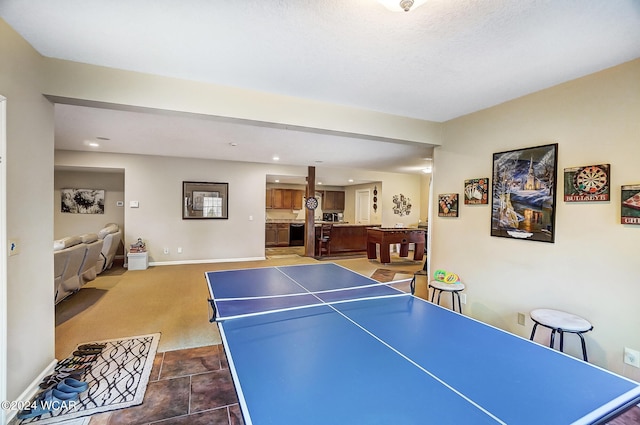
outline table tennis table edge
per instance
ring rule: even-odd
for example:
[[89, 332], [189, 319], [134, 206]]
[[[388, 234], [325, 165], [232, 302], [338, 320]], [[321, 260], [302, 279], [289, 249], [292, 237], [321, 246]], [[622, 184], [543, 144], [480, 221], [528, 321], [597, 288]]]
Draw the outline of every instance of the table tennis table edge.
[[[570, 425], [600, 425], [611, 419], [640, 402], [640, 384], [636, 381], [594, 364], [586, 362], [589, 366], [600, 370], [637, 385], [636, 387], [601, 406], [575, 421]], [[213, 315], [209, 322], [217, 322], [234, 383], [243, 415], [246, 425], [252, 425], [246, 402], [232, 358], [228, 350], [228, 343], [222, 325], [224, 321], [215, 320]], [[499, 331], [516, 337], [524, 341], [537, 344], [546, 349], [580, 362], [580, 360], [566, 353], [555, 350], [545, 345], [540, 344], [525, 337], [511, 332], [469, 316], [464, 317]], [[413, 294], [403, 293], [391, 297], [408, 295], [422, 302], [429, 303], [436, 307], [444, 309], [454, 314], [461, 314], [419, 297]], [[213, 305], [213, 296], [208, 274], [212, 272], [204, 272], [211, 297], [208, 301]], [[325, 263], [332, 264], [373, 280], [372, 278], [335, 263]], [[279, 267], [264, 266], [250, 269], [266, 269]], [[318, 304], [313, 306], [319, 306], [338, 303], [346, 301]], [[285, 267], [306, 266], [310, 264], [300, 264]], [[219, 270], [214, 272], [233, 271], [231, 270]], [[303, 306], [299, 308], [306, 308], [311, 306]], [[622, 405], [618, 403], [625, 401]], [[397, 282], [388, 282], [392, 284]], [[231, 319], [236, 317], [225, 318]], [[290, 310], [291, 308], [282, 310]]]
[[249, 412], [247, 403], [239, 380], [239, 376], [232, 356], [229, 350], [229, 346], [222, 323], [218, 322], [218, 327], [223, 344], [223, 348], [226, 356], [229, 368], [240, 407], [241, 412], [243, 419], [245, 425], [253, 425]]

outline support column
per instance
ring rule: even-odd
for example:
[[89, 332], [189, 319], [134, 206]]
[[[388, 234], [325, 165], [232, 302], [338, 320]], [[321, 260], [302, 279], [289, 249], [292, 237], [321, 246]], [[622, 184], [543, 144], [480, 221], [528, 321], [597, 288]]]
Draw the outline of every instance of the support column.
[[[310, 257], [314, 257], [315, 253], [315, 210], [308, 209], [305, 205], [305, 256]], [[309, 165], [308, 170], [306, 192], [306, 198], [315, 197], [315, 167]]]

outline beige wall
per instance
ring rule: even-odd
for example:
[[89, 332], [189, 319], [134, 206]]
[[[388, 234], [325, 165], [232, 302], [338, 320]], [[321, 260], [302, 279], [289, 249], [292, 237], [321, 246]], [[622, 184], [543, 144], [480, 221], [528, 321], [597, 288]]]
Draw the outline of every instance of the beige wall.
[[[562, 182], [563, 168], [604, 163], [611, 164], [611, 201], [602, 203], [564, 203], [562, 185], [557, 192], [556, 240], [554, 244], [490, 237], [491, 206], [460, 206], [460, 218], [437, 218], [437, 206], [432, 202], [433, 213], [430, 258], [431, 270], [442, 268], [457, 272], [468, 286], [468, 301], [465, 312], [474, 317], [525, 337], [529, 336], [532, 324], [527, 315], [526, 326], [517, 325], [517, 313], [540, 307], [563, 309], [588, 318], [596, 328], [587, 335], [589, 358], [593, 363], [635, 379], [640, 379], [640, 370], [622, 364], [622, 353], [625, 346], [640, 350], [640, 316], [638, 308], [640, 297], [640, 279], [637, 275], [640, 226], [620, 225], [620, 185], [640, 183], [638, 161], [640, 153], [640, 59], [632, 62], [512, 101], [480, 112], [447, 122], [444, 133], [445, 144], [435, 150], [434, 194], [454, 192], [462, 193], [464, 179], [492, 176], [492, 153], [558, 142], [558, 178]], [[568, 335], [565, 342], [569, 353], [579, 354], [578, 338]]]
[[[64, 171], [54, 171], [53, 197], [54, 201], [54, 239], [59, 239], [68, 236], [89, 233], [96, 233], [108, 223], [117, 223], [122, 229], [124, 226], [124, 207], [117, 206], [117, 201], [124, 201], [124, 174], [122, 170], [115, 172], [83, 171]], [[105, 191], [105, 203], [104, 214], [74, 214], [61, 212], [61, 195], [59, 190], [64, 188], [87, 189], [101, 189]]]
[[47, 368], [54, 359], [54, 338], [53, 267], [52, 243], [53, 237], [53, 201], [51, 195], [51, 183], [53, 179], [53, 107], [42, 95], [42, 57], [0, 19], [0, 93], [7, 98], [7, 237], [19, 240], [19, 254], [7, 259], [7, 375], [0, 378], [6, 381], [7, 391], [6, 400], [15, 400], [39, 374]]
[[[69, 151], [55, 151], [55, 165], [62, 167], [120, 168], [125, 170], [124, 208], [125, 238], [126, 247], [141, 237], [146, 241], [150, 262], [157, 265], [166, 264], [223, 261], [233, 261], [264, 258], [265, 191], [267, 174], [281, 174], [296, 172], [298, 167], [287, 167], [264, 164], [135, 155], [111, 154]], [[229, 220], [183, 220], [181, 214], [182, 181], [212, 181], [229, 183]], [[419, 176], [388, 173], [365, 172], [366, 176], [384, 178], [384, 184], [409, 196], [419, 197]], [[385, 212], [390, 223], [394, 223], [398, 218], [392, 213], [390, 200], [378, 210]], [[130, 201], [139, 201], [139, 208], [129, 208]], [[408, 220], [417, 222], [417, 209]], [[183, 253], [177, 254], [177, 247], [182, 247]], [[164, 248], [169, 248], [169, 254], [164, 254]]]

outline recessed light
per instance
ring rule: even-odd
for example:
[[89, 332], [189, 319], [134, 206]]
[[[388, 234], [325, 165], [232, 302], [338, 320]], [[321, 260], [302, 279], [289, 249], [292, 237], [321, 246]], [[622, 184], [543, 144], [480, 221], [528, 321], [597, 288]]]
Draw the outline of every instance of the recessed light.
[[274, 155], [272, 159], [275, 161], [279, 161], [280, 158], [278, 157], [280, 156]]
[[238, 145], [236, 142], [233, 142], [229, 143], [230, 146], [235, 147]]
[[273, 182], [278, 183], [281, 181], [278, 179], [277, 179]]
[[91, 142], [87, 144], [91, 147], [97, 147], [101, 146], [97, 143], [95, 142]]
[[323, 163], [323, 161], [321, 160], [316, 160], [315, 163]]
[[350, 183], [354, 182], [354, 180], [352, 179], [348, 179], [349, 184]]
[[317, 184], [320, 185], [324, 184], [323, 183], [319, 181]]
[[97, 136], [96, 139], [106, 141], [112, 140], [110, 138], [99, 136]]

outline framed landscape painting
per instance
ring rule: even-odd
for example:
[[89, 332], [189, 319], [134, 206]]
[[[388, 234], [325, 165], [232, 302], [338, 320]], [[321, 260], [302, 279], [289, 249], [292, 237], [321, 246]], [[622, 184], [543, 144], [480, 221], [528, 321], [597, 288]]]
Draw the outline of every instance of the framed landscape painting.
[[555, 229], [557, 162], [557, 144], [539, 146], [497, 153], [493, 154], [493, 176], [491, 234], [493, 236], [554, 243]]

